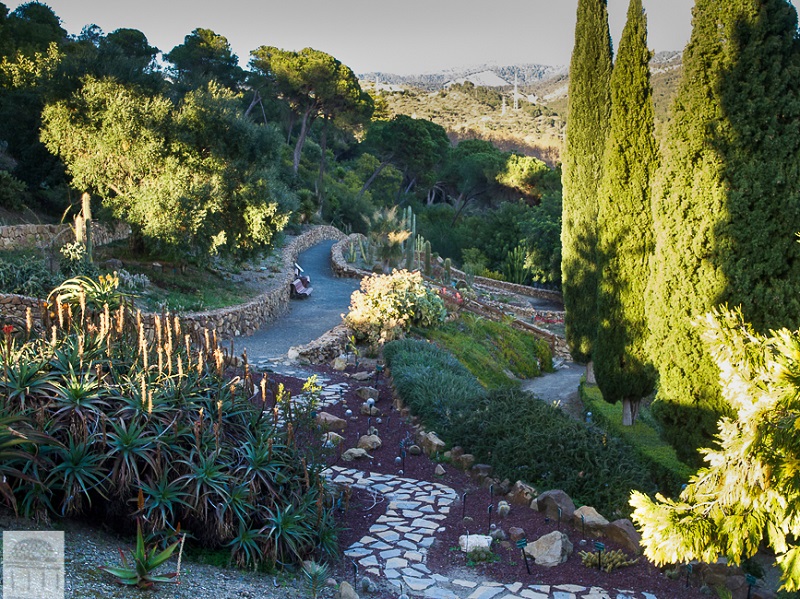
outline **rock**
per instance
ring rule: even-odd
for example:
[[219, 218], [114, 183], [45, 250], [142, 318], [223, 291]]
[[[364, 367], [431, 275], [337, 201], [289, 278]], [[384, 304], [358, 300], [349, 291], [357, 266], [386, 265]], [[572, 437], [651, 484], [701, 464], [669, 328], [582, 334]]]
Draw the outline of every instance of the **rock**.
[[491, 536], [485, 535], [461, 535], [459, 538], [459, 546], [462, 552], [468, 553], [477, 550], [489, 551], [493, 540]]
[[443, 476], [446, 472], [445, 468], [441, 464], [437, 464], [437, 465], [434, 471], [434, 474], [438, 476]]
[[641, 540], [641, 536], [635, 528], [630, 520], [626, 519], [620, 519], [612, 522], [605, 527], [604, 532], [607, 537], [612, 541], [622, 546], [627, 550], [639, 555], [642, 550], [640, 544]]
[[491, 531], [490, 535], [494, 540], [499, 541], [505, 541], [507, 538], [507, 534], [500, 528], [496, 528]]
[[322, 435], [322, 439], [323, 443], [329, 443], [334, 446], [338, 446], [344, 439], [344, 437], [334, 432], [328, 432]]
[[514, 484], [507, 495], [507, 499], [510, 503], [518, 505], [529, 505], [538, 494], [535, 488], [528, 484], [518, 480]]
[[516, 527], [510, 527], [508, 533], [511, 541], [515, 542], [524, 538], [525, 538], [525, 532], [522, 528]]
[[360, 586], [360, 590], [365, 593], [371, 594], [377, 592], [377, 585], [370, 578], [365, 576], [361, 579], [359, 584]]
[[356, 390], [356, 394], [362, 399], [366, 400], [371, 398], [377, 401], [379, 398], [379, 391], [372, 387], [362, 387]]
[[340, 356], [335, 358], [332, 365], [333, 370], [338, 371], [344, 371], [347, 366], [347, 361], [344, 357]]
[[470, 470], [470, 475], [480, 480], [489, 477], [491, 474], [493, 469], [491, 465], [485, 464], [474, 464]]
[[423, 451], [428, 455], [435, 455], [436, 453], [444, 451], [445, 443], [439, 438], [435, 432], [431, 431], [423, 435], [420, 444]]
[[351, 378], [357, 381], [365, 381], [373, 377], [373, 373], [364, 371], [360, 372], [357, 372], [351, 375]]
[[554, 531], [541, 537], [532, 543], [528, 543], [524, 549], [525, 553], [532, 557], [537, 565], [545, 567], [553, 567], [561, 564], [567, 561], [568, 557], [572, 552], [573, 546], [566, 534], [559, 531]]
[[325, 584], [325, 586], [330, 587], [336, 587], [338, 584], [336, 580], [336, 579], [331, 577], [331, 578], [326, 579]]
[[342, 454], [341, 459], [346, 462], [348, 462], [367, 457], [365, 458], [373, 459], [364, 448], [352, 448], [347, 450]]
[[586, 534], [593, 537], [603, 536], [605, 527], [610, 523], [591, 506], [583, 506], [575, 510], [572, 520], [573, 525], [577, 531], [583, 532], [585, 529]]
[[460, 454], [452, 460], [462, 469], [466, 470], [470, 469], [473, 465], [475, 461], [474, 455], [470, 454]]
[[422, 451], [419, 445], [414, 444], [410, 446], [409, 445], [408, 452], [410, 455], [419, 455], [423, 452]]
[[537, 511], [544, 512], [546, 516], [553, 520], [559, 519], [559, 508], [561, 509], [561, 513], [560, 517], [562, 522], [567, 522], [571, 520], [575, 511], [575, 506], [571, 498], [563, 490], [552, 490], [541, 494], [537, 498]]
[[494, 492], [495, 495], [506, 495], [510, 492], [511, 484], [508, 479], [504, 479], [498, 483], [495, 487]]
[[367, 403], [363, 403], [360, 409], [360, 413], [364, 415], [371, 416], [380, 416], [381, 414], [380, 409], [373, 405], [371, 406]]
[[121, 260], [114, 258], [104, 261], [103, 265], [107, 270], [114, 271], [120, 271], [123, 267], [123, 263]]
[[287, 352], [286, 356], [288, 360], [292, 362], [297, 361], [300, 356], [300, 352], [295, 347], [291, 347]]
[[343, 419], [324, 411], [317, 414], [316, 419], [317, 424], [324, 430], [332, 430], [330, 429], [342, 430], [346, 428], [347, 422]]
[[454, 460], [458, 459], [460, 456], [464, 455], [464, 451], [462, 447], [460, 446], [455, 446], [450, 450], [451, 458]]
[[340, 585], [337, 595], [336, 594], [337, 599], [359, 599], [358, 595], [353, 588], [347, 581], [343, 581]]
[[357, 447], [369, 451], [377, 449], [382, 446], [382, 441], [377, 435], [371, 434], [361, 436], [357, 444]]
[[777, 599], [777, 594], [773, 591], [769, 589], [763, 588], [756, 588], [754, 587], [752, 591], [752, 599]]

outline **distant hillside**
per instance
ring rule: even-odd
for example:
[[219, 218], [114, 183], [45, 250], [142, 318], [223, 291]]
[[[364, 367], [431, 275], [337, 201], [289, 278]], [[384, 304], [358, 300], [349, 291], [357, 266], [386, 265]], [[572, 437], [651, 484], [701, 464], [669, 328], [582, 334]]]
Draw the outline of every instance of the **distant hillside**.
[[[454, 140], [478, 138], [494, 142], [500, 148], [538, 157], [552, 165], [560, 162], [567, 114], [569, 77], [564, 68], [530, 64], [501, 67], [477, 67], [471, 70], [455, 70], [427, 75], [397, 76], [381, 73], [371, 73], [360, 76], [364, 88], [373, 90], [376, 79], [392, 113], [427, 119], [442, 125]], [[668, 119], [669, 108], [682, 72], [682, 54], [678, 52], [659, 52], [651, 61], [657, 134], [661, 134]], [[514, 110], [513, 85], [514, 73], [518, 73], [519, 81], [518, 109]], [[486, 85], [492, 82], [509, 82], [509, 85]]]
[[378, 81], [385, 84], [413, 87], [429, 91], [439, 90], [448, 83], [467, 80], [476, 75], [487, 78], [485, 82], [472, 81], [478, 85], [497, 87], [508, 85], [513, 85], [516, 74], [520, 85], [528, 85], [559, 74], [565, 72], [565, 67], [558, 67], [536, 64], [527, 64], [500, 66], [487, 64], [461, 69], [451, 69], [434, 73], [407, 75], [398, 75], [390, 73], [378, 72], [363, 73], [358, 75], [359, 79], [373, 82]]

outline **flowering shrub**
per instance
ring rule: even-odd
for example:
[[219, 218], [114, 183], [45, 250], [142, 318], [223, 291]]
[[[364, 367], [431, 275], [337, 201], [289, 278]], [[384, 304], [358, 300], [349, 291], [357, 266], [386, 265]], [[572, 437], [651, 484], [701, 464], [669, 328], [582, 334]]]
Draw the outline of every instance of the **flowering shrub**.
[[365, 340], [374, 345], [380, 345], [402, 336], [411, 326], [431, 327], [443, 323], [446, 313], [444, 303], [440, 297], [425, 286], [422, 276], [418, 273], [400, 270], [388, 275], [374, 275], [361, 281], [361, 290], [352, 294], [349, 312], [345, 317], [345, 324], [354, 330], [357, 339]]

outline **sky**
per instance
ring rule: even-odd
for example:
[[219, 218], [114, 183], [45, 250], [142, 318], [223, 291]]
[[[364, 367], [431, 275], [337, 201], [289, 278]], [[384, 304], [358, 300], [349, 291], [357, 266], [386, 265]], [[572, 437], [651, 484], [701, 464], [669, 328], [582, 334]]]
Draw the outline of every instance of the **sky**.
[[[207, 28], [225, 36], [245, 67], [250, 51], [264, 44], [294, 51], [310, 46], [333, 55], [357, 73], [377, 71], [399, 74], [414, 74], [493, 63], [499, 66], [523, 63], [568, 65], [572, 48], [577, 0], [171, 0], [46, 0], [70, 34], [78, 34], [85, 24], [97, 24], [107, 33], [122, 27], [140, 29], [152, 44], [167, 53], [195, 28]], [[692, 0], [643, 0], [649, 23], [649, 46], [656, 51], [682, 49], [690, 37]], [[608, 0], [611, 33], [616, 47], [625, 21], [628, 0]], [[22, 2], [3, 0], [11, 11]], [[800, 0], [792, 0], [796, 8]]]

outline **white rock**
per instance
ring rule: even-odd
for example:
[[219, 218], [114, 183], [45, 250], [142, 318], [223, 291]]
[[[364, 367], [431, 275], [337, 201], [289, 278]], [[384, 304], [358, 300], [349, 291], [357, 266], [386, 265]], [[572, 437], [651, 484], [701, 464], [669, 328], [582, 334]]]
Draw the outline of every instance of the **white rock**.
[[489, 535], [463, 535], [459, 537], [459, 546], [462, 552], [468, 553], [475, 550], [482, 550], [489, 551], [493, 540]]

